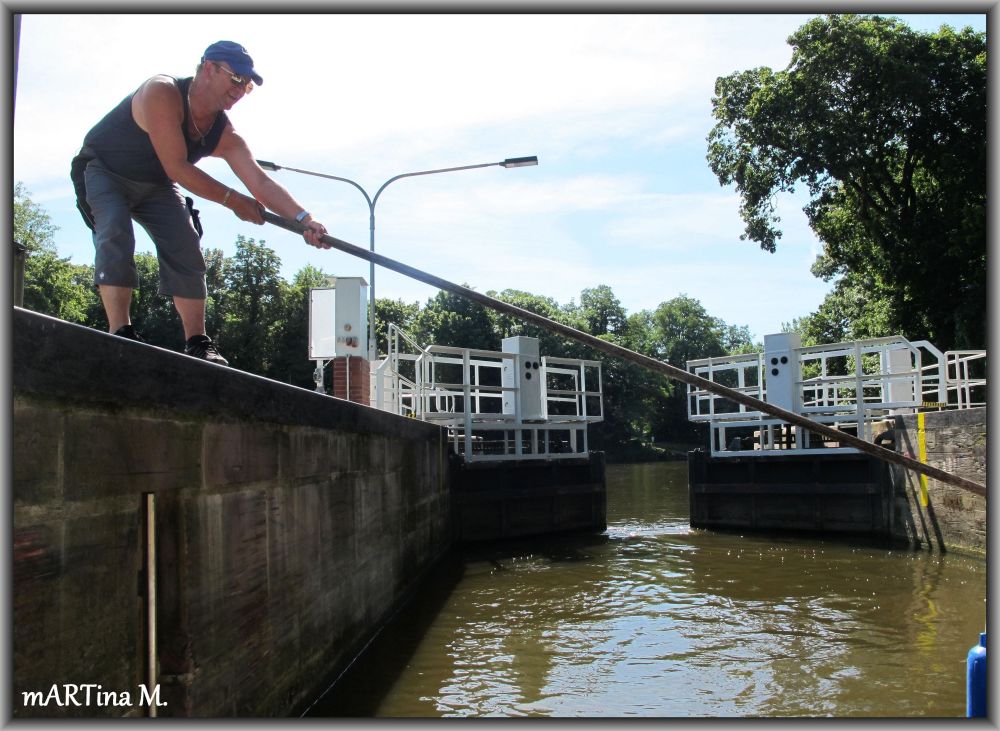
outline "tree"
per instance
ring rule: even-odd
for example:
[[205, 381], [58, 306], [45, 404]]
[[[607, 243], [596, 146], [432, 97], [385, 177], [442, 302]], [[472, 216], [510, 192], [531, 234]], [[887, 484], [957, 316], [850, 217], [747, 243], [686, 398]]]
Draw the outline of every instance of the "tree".
[[223, 269], [225, 289], [220, 298], [224, 314], [219, 336], [220, 348], [233, 367], [261, 375], [266, 374], [274, 361], [276, 344], [275, 333], [279, 328], [285, 282], [280, 276], [280, 258], [262, 240], [259, 244], [253, 239], [238, 235], [236, 242], [236, 254], [225, 262]]
[[19, 180], [15, 185], [13, 207], [13, 229], [14, 239], [25, 246], [29, 254], [44, 251], [55, 253], [53, 239], [58, 227], [53, 224], [47, 212], [31, 200], [29, 192]]
[[139, 280], [139, 284], [133, 295], [130, 313], [133, 325], [150, 344], [173, 350], [181, 350], [184, 342], [183, 326], [174, 306], [172, 297], [159, 294], [158, 258], [154, 253], [142, 252], [135, 255], [135, 261]]
[[581, 294], [579, 309], [585, 323], [586, 331], [594, 335], [613, 334], [619, 334], [623, 332], [626, 326], [627, 318], [626, 313], [619, 300], [608, 285], [600, 285], [593, 288], [584, 289]]
[[203, 255], [206, 262], [206, 284], [207, 288], [206, 309], [206, 331], [212, 338], [217, 338], [222, 331], [225, 320], [224, 300], [226, 288], [225, 275], [227, 261], [223, 251], [217, 248], [208, 248], [203, 251]]
[[428, 301], [414, 321], [414, 335], [421, 345], [434, 344], [477, 349], [500, 350], [500, 337], [494, 332], [489, 313], [484, 307], [463, 297], [442, 290]]
[[981, 347], [985, 343], [986, 279], [986, 34], [943, 27], [936, 33], [917, 33], [893, 18], [849, 14], [820, 17], [809, 21], [788, 39], [794, 50], [790, 65], [783, 71], [759, 68], [718, 78], [712, 103], [716, 124], [709, 136], [708, 162], [723, 185], [736, 184], [747, 237], [772, 253], [781, 235], [774, 206], [774, 197], [804, 182], [811, 197], [805, 215], [825, 248], [813, 272], [827, 279], [851, 276], [848, 289], [861, 285], [871, 288], [871, 298], [888, 304], [887, 329], [914, 339], [927, 338], [942, 348]]
[[[491, 309], [487, 312], [492, 324], [492, 329], [498, 341], [498, 350], [502, 343], [502, 339], [516, 336], [533, 337], [539, 340], [539, 354], [563, 357], [567, 357], [567, 346], [565, 338], [531, 322], [525, 321], [517, 317]], [[501, 292], [489, 291], [488, 295], [506, 303], [559, 322], [565, 322], [565, 313], [553, 298], [531, 294], [522, 290], [506, 289]]]
[[722, 319], [710, 316], [698, 300], [683, 294], [660, 304], [652, 314], [653, 342], [657, 357], [678, 368], [684, 369], [688, 360], [727, 354], [731, 349], [739, 346], [740, 328], [732, 331]]
[[17, 182], [14, 190], [13, 213], [13, 239], [25, 246], [24, 289], [23, 307], [75, 323], [90, 324], [90, 316], [99, 300], [93, 284], [93, 267], [74, 265], [66, 258], [59, 257], [54, 242], [54, 234], [59, 228], [52, 223], [49, 214], [30, 198], [30, 193], [21, 182]]
[[[750, 341], [748, 327], [730, 327], [720, 318], [710, 316], [698, 300], [683, 294], [660, 304], [650, 317], [652, 355], [680, 369], [686, 369], [687, 361], [706, 357], [724, 355], [737, 350], [746, 349]], [[653, 431], [658, 437], [686, 441], [700, 439], [703, 431], [687, 420], [687, 390], [684, 384], [672, 381], [661, 389], [665, 396], [649, 418]]]
[[852, 273], [848, 273], [836, 282], [833, 289], [820, 305], [817, 311], [783, 326], [783, 331], [795, 331], [800, 334], [803, 346], [841, 342], [878, 337], [891, 332], [891, 304], [886, 298], [875, 295], [871, 285]]
[[412, 337], [420, 307], [418, 302], [406, 303], [399, 299], [394, 300], [376, 298], [375, 305], [375, 335], [377, 347], [377, 353], [385, 355], [388, 351], [387, 341], [389, 324], [394, 324]]
[[327, 286], [328, 274], [311, 265], [307, 265], [296, 274], [290, 284], [281, 281], [281, 293], [279, 311], [273, 330], [273, 353], [265, 376], [311, 390], [314, 386], [313, 373], [316, 364], [309, 359], [309, 312], [310, 292], [311, 288]]

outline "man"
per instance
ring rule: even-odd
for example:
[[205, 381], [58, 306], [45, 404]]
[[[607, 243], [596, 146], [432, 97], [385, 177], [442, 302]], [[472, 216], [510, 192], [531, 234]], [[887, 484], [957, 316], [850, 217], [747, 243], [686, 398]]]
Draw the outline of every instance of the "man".
[[[87, 133], [80, 154], [74, 159], [71, 172], [81, 213], [95, 236], [95, 276], [111, 333], [134, 340], [143, 340], [130, 323], [131, 292], [139, 285], [134, 259], [135, 242], [132, 218], [142, 225], [155, 243], [159, 264], [159, 293], [172, 296], [184, 328], [185, 354], [228, 366], [205, 329], [206, 267], [200, 246], [201, 229], [192, 199], [183, 197], [177, 184], [200, 197], [227, 206], [239, 219], [262, 226], [265, 207], [305, 225], [304, 241], [318, 248], [331, 248], [320, 239], [327, 230], [258, 166], [245, 141], [234, 129], [225, 112], [263, 81], [244, 47], [231, 41], [218, 41], [207, 48], [193, 77], [181, 79], [156, 74], [123, 100]], [[223, 158], [252, 195], [245, 195], [223, 184], [194, 166], [206, 155]]]

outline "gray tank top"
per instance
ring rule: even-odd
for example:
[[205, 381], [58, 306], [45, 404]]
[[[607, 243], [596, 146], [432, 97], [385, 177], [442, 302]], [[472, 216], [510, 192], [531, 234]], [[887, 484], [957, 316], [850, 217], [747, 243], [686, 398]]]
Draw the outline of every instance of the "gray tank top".
[[[113, 172], [126, 178], [140, 182], [163, 183], [170, 182], [156, 153], [148, 134], [139, 127], [132, 116], [131, 105], [135, 92], [126, 97], [92, 128], [84, 138], [84, 147], [89, 149]], [[181, 79], [172, 77], [180, 92], [184, 111], [181, 127], [187, 146], [187, 159], [191, 164], [213, 153], [228, 122], [226, 112], [219, 112], [204, 139], [192, 139], [187, 133], [187, 124], [189, 116], [188, 91], [193, 77]]]

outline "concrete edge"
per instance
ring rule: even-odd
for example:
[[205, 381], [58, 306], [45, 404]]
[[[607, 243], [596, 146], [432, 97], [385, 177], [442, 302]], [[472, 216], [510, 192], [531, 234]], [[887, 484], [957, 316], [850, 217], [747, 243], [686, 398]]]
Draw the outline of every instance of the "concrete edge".
[[107, 407], [138, 406], [161, 409], [190, 418], [243, 419], [386, 434], [410, 438], [429, 438], [438, 434], [442, 427], [400, 416], [186, 356], [181, 353], [125, 339], [14, 306], [12, 334], [12, 384], [14, 392], [38, 398], [97, 404]]

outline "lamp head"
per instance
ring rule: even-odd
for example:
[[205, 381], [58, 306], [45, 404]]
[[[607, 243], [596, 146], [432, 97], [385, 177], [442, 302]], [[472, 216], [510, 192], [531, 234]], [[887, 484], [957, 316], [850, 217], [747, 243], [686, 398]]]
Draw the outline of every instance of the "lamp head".
[[525, 157], [509, 158], [500, 163], [500, 166], [507, 168], [512, 168], [538, 165], [538, 160], [537, 156]]

